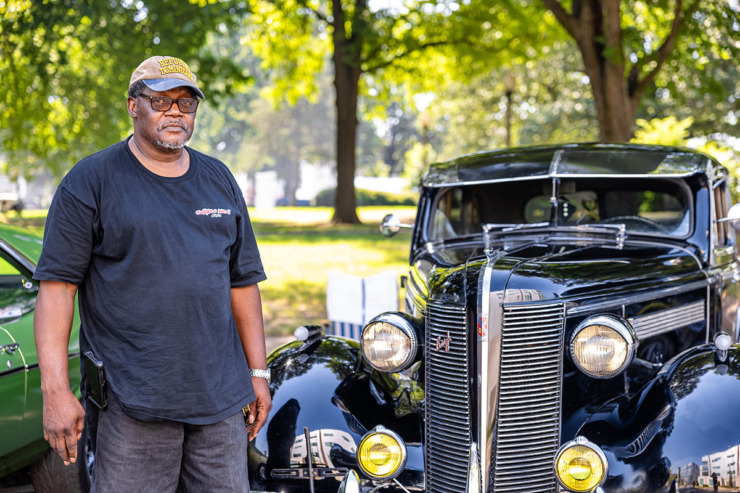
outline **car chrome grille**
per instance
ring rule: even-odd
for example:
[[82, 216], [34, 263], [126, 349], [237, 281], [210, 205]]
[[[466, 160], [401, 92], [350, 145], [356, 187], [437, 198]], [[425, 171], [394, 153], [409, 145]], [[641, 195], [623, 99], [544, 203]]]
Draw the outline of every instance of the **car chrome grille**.
[[561, 410], [562, 368], [565, 310], [562, 304], [531, 304], [527, 305], [504, 305], [504, 317], [502, 329], [500, 387], [497, 417], [493, 475], [494, 491], [502, 493], [529, 492], [547, 493], [557, 491], [553, 471], [553, 461], [559, 447]]
[[644, 340], [644, 339], [672, 331], [706, 319], [706, 308], [705, 300], [700, 300], [695, 302], [651, 313], [647, 315], [642, 315], [628, 319], [632, 325], [639, 340]]
[[469, 351], [465, 307], [430, 301], [427, 307], [427, 320], [425, 350], [425, 405], [426, 491], [430, 493], [460, 493], [465, 491], [467, 478], [468, 455], [471, 430], [470, 398], [468, 385]]

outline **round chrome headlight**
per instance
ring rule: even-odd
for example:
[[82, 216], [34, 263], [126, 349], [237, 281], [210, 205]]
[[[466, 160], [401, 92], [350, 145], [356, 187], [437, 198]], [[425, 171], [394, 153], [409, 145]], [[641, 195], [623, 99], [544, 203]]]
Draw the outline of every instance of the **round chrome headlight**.
[[401, 473], [406, 463], [407, 453], [404, 442], [396, 433], [381, 426], [377, 427], [363, 437], [358, 447], [357, 454], [358, 463], [363, 472], [368, 476], [375, 479], [392, 479]]
[[633, 360], [636, 348], [636, 336], [630, 324], [625, 320], [619, 317], [611, 315], [601, 315], [589, 318], [580, 324], [574, 331], [571, 339], [570, 350], [573, 361], [581, 371], [594, 378], [604, 379], [614, 377], [623, 371]]
[[418, 348], [418, 337], [409, 316], [401, 313], [384, 313], [371, 320], [363, 329], [360, 342], [363, 356], [372, 367], [380, 371], [393, 373], [407, 368], [415, 359]]
[[554, 464], [557, 479], [564, 488], [576, 492], [590, 492], [605, 482], [608, 472], [608, 464], [604, 453], [600, 448], [585, 438], [580, 436], [563, 445], [557, 453]]

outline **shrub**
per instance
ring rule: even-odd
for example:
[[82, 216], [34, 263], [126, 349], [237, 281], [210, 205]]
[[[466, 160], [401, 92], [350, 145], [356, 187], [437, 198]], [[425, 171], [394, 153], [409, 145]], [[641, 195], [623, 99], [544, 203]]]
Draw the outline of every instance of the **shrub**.
[[[356, 189], [357, 206], [415, 206], [417, 202], [417, 198], [416, 194], [408, 193], [401, 193], [397, 194], [385, 192], [372, 191], [360, 189]], [[314, 200], [313, 205], [320, 206], [333, 207], [335, 203], [335, 199], [336, 189], [332, 188], [321, 191]]]

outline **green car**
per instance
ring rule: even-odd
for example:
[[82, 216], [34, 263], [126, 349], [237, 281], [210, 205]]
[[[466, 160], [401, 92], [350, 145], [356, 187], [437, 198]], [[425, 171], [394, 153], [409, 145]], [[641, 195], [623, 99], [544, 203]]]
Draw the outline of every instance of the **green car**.
[[[40, 374], [33, 330], [33, 315], [39, 283], [31, 278], [41, 251], [41, 238], [27, 230], [0, 224], [0, 487], [7, 476], [28, 466], [35, 492], [61, 492], [80, 491], [80, 481], [86, 483], [86, 460], [77, 460], [78, 467], [65, 467], [57, 454], [52, 451], [43, 436], [42, 419], [42, 396], [40, 386]], [[78, 340], [79, 322], [76, 317], [70, 338], [69, 353], [70, 384], [74, 393], [80, 398], [80, 353]], [[83, 439], [81, 447], [87, 442]]]

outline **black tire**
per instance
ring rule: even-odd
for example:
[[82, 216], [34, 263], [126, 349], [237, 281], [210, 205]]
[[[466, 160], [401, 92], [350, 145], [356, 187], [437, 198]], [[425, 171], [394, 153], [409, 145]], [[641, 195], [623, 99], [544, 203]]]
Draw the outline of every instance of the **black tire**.
[[65, 466], [60, 456], [54, 450], [49, 449], [44, 456], [31, 466], [31, 482], [36, 493], [77, 493], [81, 491], [78, 472], [76, 465]]
[[69, 466], [65, 466], [60, 456], [50, 448], [44, 456], [31, 466], [30, 472], [32, 485], [36, 493], [89, 493], [91, 484], [91, 473], [95, 458], [90, 450], [90, 442], [85, 428], [82, 437], [78, 442], [77, 451], [77, 459], [75, 463]]
[[666, 362], [675, 355], [675, 348], [672, 342], [667, 337], [656, 337], [641, 344], [638, 351], [638, 357], [652, 363], [661, 364]]
[[87, 426], [83, 430], [81, 439], [78, 441], [77, 454], [78, 454], [77, 467], [80, 489], [81, 493], [89, 493], [91, 488], [92, 474], [94, 467], [94, 454], [92, 450], [92, 446], [90, 437], [87, 431]]

